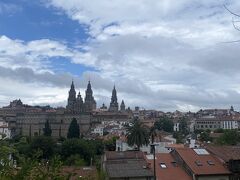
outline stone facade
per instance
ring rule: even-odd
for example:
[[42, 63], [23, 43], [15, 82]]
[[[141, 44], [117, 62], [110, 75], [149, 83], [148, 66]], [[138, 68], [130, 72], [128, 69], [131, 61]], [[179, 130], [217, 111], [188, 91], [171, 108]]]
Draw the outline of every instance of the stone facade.
[[31, 113], [27, 113], [20, 115], [18, 115], [16, 120], [17, 122], [17, 126], [19, 129], [19, 133], [24, 136], [32, 136], [43, 135], [43, 129], [47, 120], [49, 121], [52, 132], [52, 137], [56, 138], [63, 137], [67, 137], [68, 129], [71, 122], [73, 118], [76, 118], [78, 123], [80, 127], [80, 133], [83, 134], [87, 132], [89, 130], [90, 126], [90, 115], [88, 114], [79, 114], [77, 115], [73, 114], [69, 114], [58, 112], [49, 112], [33, 113], [29, 112]]
[[52, 132], [52, 137], [56, 138], [63, 137], [67, 137], [69, 126], [73, 118], [75, 118], [79, 125], [81, 134], [85, 134], [90, 132], [91, 124], [97, 124], [103, 121], [129, 121], [131, 118], [131, 113], [125, 111], [125, 105], [123, 100], [121, 106], [121, 111], [118, 110], [117, 93], [114, 85], [112, 96], [109, 110], [104, 104], [102, 109], [96, 110], [96, 102], [94, 98], [92, 89], [90, 81], [88, 83], [84, 100], [84, 102], [79, 91], [78, 95], [75, 89], [74, 82], [72, 81], [68, 96], [66, 108], [53, 108], [49, 106], [31, 106], [23, 104], [20, 99], [10, 102], [10, 105], [2, 108], [0, 108], [0, 118], [7, 122], [13, 136], [20, 134], [24, 136], [34, 136], [43, 135], [43, 129], [45, 125], [46, 121], [48, 121], [50, 125]]
[[74, 86], [74, 82], [72, 81], [71, 87], [69, 93], [68, 99], [68, 103], [66, 107], [67, 111], [68, 112], [74, 114], [78, 114], [84, 112], [90, 112], [96, 109], [96, 102], [94, 99], [90, 81], [88, 83], [87, 88], [85, 92], [86, 93], [85, 97], [85, 101], [83, 103], [83, 100], [81, 96], [80, 91], [79, 92], [77, 96], [76, 95], [75, 87]]
[[119, 109], [117, 98], [117, 92], [115, 88], [115, 85], [112, 91], [112, 95], [110, 104], [109, 109], [109, 111], [113, 112], [117, 112]]

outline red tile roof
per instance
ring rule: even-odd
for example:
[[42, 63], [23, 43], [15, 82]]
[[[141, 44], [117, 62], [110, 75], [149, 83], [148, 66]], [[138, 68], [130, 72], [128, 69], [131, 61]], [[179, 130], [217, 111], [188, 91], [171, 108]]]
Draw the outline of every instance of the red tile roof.
[[207, 150], [221, 159], [226, 162], [227, 162], [232, 159], [233, 160], [240, 160], [240, 146], [212, 146], [210, 145], [206, 147]]
[[144, 153], [140, 151], [127, 151], [123, 152], [113, 151], [107, 151], [105, 152], [106, 158], [106, 160], [113, 160], [128, 159], [144, 159], [143, 153], [144, 155]]
[[[219, 160], [210, 154], [200, 155], [197, 154], [193, 149], [187, 148], [182, 148], [180, 149], [176, 149], [176, 151], [182, 159], [188, 166], [193, 172], [194, 174], [199, 175], [205, 175], [226, 174], [230, 174], [230, 173], [223, 165]], [[207, 162], [211, 162], [214, 164], [212, 165], [211, 165]], [[196, 162], [199, 162], [200, 165], [196, 165], [199, 164]]]
[[[176, 163], [171, 154], [167, 153], [160, 153], [156, 154], [156, 173], [157, 179], [162, 180], [192, 180], [192, 178], [184, 171], [180, 165]], [[153, 170], [153, 160], [150, 160], [146, 158], [148, 163], [151, 163], [151, 167]], [[161, 168], [160, 163], [164, 163], [166, 166], [166, 168]]]

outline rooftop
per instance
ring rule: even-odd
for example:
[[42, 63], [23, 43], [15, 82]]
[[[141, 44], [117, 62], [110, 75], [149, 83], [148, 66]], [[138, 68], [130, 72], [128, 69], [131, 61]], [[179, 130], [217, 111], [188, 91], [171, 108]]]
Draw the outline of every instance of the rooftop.
[[[176, 149], [176, 151], [178, 154], [182, 159], [188, 166], [193, 172], [194, 174], [199, 175], [227, 174], [231, 173], [223, 166], [223, 165], [219, 160], [210, 154], [205, 150], [201, 149], [200, 151], [188, 148], [182, 148], [180, 149]], [[205, 153], [200, 153], [203, 152]]]
[[113, 160], [128, 159], [144, 159], [144, 157], [143, 152], [139, 151], [130, 151], [120, 152], [112, 151], [108, 151], [104, 154], [106, 155], [106, 159], [109, 160]]
[[217, 156], [224, 161], [227, 162], [230, 160], [240, 160], [240, 146], [214, 146], [210, 145], [206, 147], [207, 150], [213, 154]]
[[106, 163], [106, 169], [108, 176], [112, 178], [129, 177], [151, 177], [153, 176], [153, 172], [148, 168], [147, 169], [147, 164], [145, 160], [141, 159], [126, 159], [122, 160], [116, 160], [110, 161]]
[[[181, 167], [173, 158], [171, 154], [167, 153], [160, 153], [156, 154], [156, 173], [157, 179], [164, 180], [177, 180], [175, 179], [182, 180], [190, 180], [192, 179]], [[151, 163], [151, 167], [153, 168], [153, 159], [147, 159], [146, 157], [147, 161], [147, 162]]]
[[114, 178], [133, 177], [151, 177], [153, 176], [153, 172], [147, 166], [147, 162], [145, 161], [143, 153], [138, 151], [116, 152], [112, 151], [108, 151], [105, 155], [106, 159], [106, 171], [109, 177]]

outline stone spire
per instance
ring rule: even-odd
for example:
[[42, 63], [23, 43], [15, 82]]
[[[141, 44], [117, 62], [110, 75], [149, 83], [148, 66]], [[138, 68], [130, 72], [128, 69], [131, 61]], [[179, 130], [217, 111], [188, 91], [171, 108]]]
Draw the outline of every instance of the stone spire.
[[93, 91], [92, 90], [90, 81], [89, 80], [87, 87], [86, 92], [85, 90], [86, 95], [85, 98], [85, 102], [88, 101], [92, 101], [93, 99]]
[[77, 101], [81, 101], [79, 102], [83, 103], [83, 100], [81, 96], [80, 91], [79, 92], [77, 97]]
[[79, 92], [77, 96], [76, 103], [76, 104], [75, 108], [78, 113], [83, 112], [83, 100], [81, 96], [80, 91]]
[[122, 111], [125, 111], [125, 104], [123, 99], [120, 106], [120, 110]]
[[114, 87], [112, 91], [112, 95], [110, 104], [109, 109], [109, 111], [117, 112], [119, 107], [118, 108], [117, 96], [117, 92], [114, 84]]
[[85, 107], [85, 111], [86, 111], [88, 112], [93, 110], [96, 109], [96, 101], [94, 100], [93, 93], [91, 86], [91, 84], [89, 80], [86, 91], [84, 92], [86, 93], [85, 97], [85, 101], [84, 105]]
[[74, 106], [76, 101], [76, 93], [74, 85], [74, 82], [72, 81], [71, 87], [69, 91], [68, 101], [67, 108], [69, 110], [73, 111], [74, 110]]

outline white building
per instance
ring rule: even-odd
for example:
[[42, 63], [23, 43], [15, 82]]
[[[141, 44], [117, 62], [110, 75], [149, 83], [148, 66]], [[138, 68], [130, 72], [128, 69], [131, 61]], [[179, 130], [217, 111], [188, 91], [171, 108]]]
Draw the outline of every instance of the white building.
[[180, 131], [179, 130], [179, 123], [177, 122], [178, 123], [174, 123], [173, 131], [174, 130], [176, 132]]
[[238, 121], [232, 120], [223, 120], [225, 121], [221, 121], [221, 127], [224, 129], [238, 129]]
[[103, 134], [104, 126], [102, 125], [95, 127], [92, 132], [94, 134], [99, 134], [99, 136], [103, 136]]
[[3, 121], [0, 121], [0, 139], [7, 138], [11, 138], [11, 131], [7, 122]]
[[[153, 143], [156, 144], [155, 149], [156, 153], [169, 153], [172, 149], [171, 147], [178, 144], [174, 144], [176, 143], [176, 139], [175, 139], [170, 136], [167, 136], [163, 138], [163, 142], [157, 142]], [[116, 151], [127, 151], [132, 150], [135, 148], [133, 147], [128, 145], [126, 137], [119, 138], [121, 139], [116, 140]], [[140, 147], [140, 151], [148, 153], [150, 153], [150, 145], [146, 145], [148, 146], [144, 146]]]

